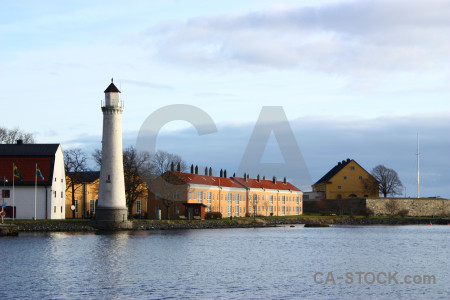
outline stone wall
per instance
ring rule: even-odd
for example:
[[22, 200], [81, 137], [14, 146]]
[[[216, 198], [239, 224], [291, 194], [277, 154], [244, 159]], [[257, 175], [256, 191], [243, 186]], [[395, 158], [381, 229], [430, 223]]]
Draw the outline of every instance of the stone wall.
[[446, 199], [432, 198], [366, 198], [366, 207], [374, 212], [374, 215], [390, 215], [392, 211], [408, 210], [408, 216], [450, 216], [450, 200]]

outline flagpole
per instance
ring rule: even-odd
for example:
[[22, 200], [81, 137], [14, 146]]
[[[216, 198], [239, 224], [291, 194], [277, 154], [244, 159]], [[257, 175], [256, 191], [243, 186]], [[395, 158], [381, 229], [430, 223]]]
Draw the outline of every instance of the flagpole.
[[14, 222], [15, 214], [15, 191], [14, 184], [15, 180], [14, 171], [14, 161], [13, 164], [13, 205], [12, 214], [13, 220]]
[[35, 175], [35, 197], [34, 201], [35, 199], [34, 204], [34, 220], [36, 220], [36, 206], [37, 190], [37, 164], [36, 162]]

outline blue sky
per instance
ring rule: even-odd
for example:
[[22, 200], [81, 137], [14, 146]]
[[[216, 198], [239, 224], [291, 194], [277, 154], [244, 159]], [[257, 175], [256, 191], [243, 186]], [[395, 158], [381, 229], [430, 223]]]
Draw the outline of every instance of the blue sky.
[[[20, 126], [23, 130], [35, 133], [38, 142], [62, 144], [64, 148], [80, 147], [89, 152], [100, 147], [102, 119], [100, 101], [111, 78], [121, 88], [124, 101], [123, 128], [125, 145], [135, 145], [137, 134], [146, 117], [158, 109], [170, 104], [189, 104], [204, 110], [216, 123], [218, 132], [200, 137], [185, 121], [174, 121], [165, 126], [158, 139], [157, 147], [179, 154], [189, 163], [211, 166], [215, 169], [226, 168], [230, 173], [238, 169], [250, 136], [263, 106], [283, 106], [314, 183], [340, 160], [352, 158], [369, 171], [379, 163], [397, 170], [409, 196], [416, 196], [416, 134], [421, 138], [421, 195], [450, 197], [449, 87], [450, 71], [450, 3], [446, 1], [269, 1], [58, 1], [8, 1], [0, 0], [0, 125], [8, 127]], [[275, 139], [270, 138], [264, 160], [280, 161], [280, 154]]]

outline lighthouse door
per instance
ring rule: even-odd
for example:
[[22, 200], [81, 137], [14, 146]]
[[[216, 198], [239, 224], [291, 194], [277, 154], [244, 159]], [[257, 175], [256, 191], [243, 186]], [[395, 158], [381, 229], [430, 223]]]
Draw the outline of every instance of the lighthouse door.
[[155, 216], [156, 214], [156, 219], [159, 220], [161, 220], [161, 210], [158, 206], [156, 209]]

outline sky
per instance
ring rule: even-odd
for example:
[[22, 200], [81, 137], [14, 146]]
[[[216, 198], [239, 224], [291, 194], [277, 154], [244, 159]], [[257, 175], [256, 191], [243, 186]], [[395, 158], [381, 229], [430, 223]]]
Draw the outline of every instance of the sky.
[[[450, 103], [450, 2], [441, 0], [375, 1], [287, 1], [257, 0], [235, 1], [166, 0], [134, 1], [0, 1], [0, 126], [11, 128], [18, 126], [23, 130], [34, 134], [38, 143], [62, 143], [63, 149], [80, 148], [89, 153], [101, 147], [102, 115], [100, 107], [104, 92], [113, 77], [124, 101], [123, 124], [124, 147], [136, 145], [140, 130], [149, 116], [171, 105], [188, 105], [205, 112], [196, 123], [211, 119], [217, 129], [201, 136], [187, 119], [171, 120], [159, 132], [155, 148], [179, 154], [188, 164], [212, 167], [216, 175], [222, 167], [230, 173], [241, 171], [246, 150], [253, 135], [264, 121], [259, 117], [265, 108], [281, 107], [292, 135], [289, 141], [271, 132], [260, 163], [276, 163], [287, 166], [277, 170], [277, 177], [285, 176], [306, 191], [338, 162], [348, 158], [354, 159], [369, 172], [377, 165], [382, 164], [397, 171], [405, 187], [403, 195], [417, 197], [417, 134], [420, 140], [420, 195], [426, 197], [438, 196], [450, 198]], [[304, 159], [297, 173], [309, 174], [298, 183], [294, 169], [283, 154], [286, 147], [297, 144], [297, 158]]]

